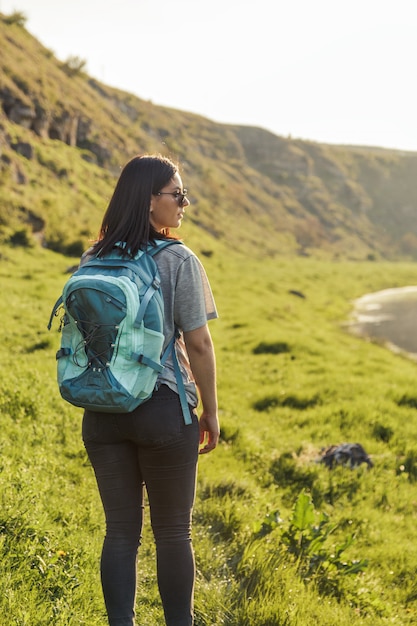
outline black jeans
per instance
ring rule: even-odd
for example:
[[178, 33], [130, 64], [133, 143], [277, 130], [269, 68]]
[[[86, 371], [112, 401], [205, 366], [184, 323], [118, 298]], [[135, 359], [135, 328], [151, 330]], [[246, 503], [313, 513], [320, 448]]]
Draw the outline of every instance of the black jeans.
[[101, 577], [104, 597], [110, 626], [131, 626], [135, 624], [136, 560], [143, 524], [143, 487], [146, 486], [150, 510], [151, 523], [156, 545], [158, 586], [164, 610], [166, 624], [170, 626], [190, 626], [193, 622], [193, 594], [195, 574], [194, 556], [191, 543], [191, 514], [194, 501], [199, 439], [198, 419], [194, 411], [192, 425], [185, 425], [178, 395], [163, 384], [149, 400], [129, 414], [109, 414], [86, 411], [83, 420], [83, 440], [95, 474], [106, 517], [106, 530], [101, 559]]

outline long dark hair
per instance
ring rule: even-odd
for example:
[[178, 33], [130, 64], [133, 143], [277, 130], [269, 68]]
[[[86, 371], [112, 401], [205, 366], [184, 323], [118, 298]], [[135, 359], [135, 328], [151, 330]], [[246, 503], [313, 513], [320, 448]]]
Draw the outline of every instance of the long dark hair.
[[167, 228], [163, 233], [157, 233], [150, 223], [150, 207], [152, 195], [158, 193], [172, 178], [178, 171], [178, 167], [169, 159], [161, 155], [139, 155], [132, 158], [123, 168], [110, 201], [102, 222], [98, 240], [94, 245], [92, 252], [99, 256], [103, 256], [111, 251], [118, 242], [125, 242], [124, 253], [133, 256], [141, 249], [145, 249], [148, 243], [158, 239], [171, 237]]

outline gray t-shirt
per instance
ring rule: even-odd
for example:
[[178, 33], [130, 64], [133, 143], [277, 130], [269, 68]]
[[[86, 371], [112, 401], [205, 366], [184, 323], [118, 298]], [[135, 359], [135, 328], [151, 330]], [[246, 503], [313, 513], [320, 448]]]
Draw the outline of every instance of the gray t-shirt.
[[[161, 286], [164, 302], [164, 323], [165, 347], [171, 339], [175, 331], [175, 326], [181, 332], [176, 341], [177, 354], [185, 386], [188, 401], [193, 407], [197, 406], [198, 400], [195, 382], [191, 370], [182, 333], [200, 328], [205, 325], [207, 321], [218, 317], [214, 299], [206, 273], [201, 263], [194, 253], [186, 245], [174, 244], [163, 249], [154, 256], [161, 278]], [[177, 387], [171, 358], [169, 358], [162, 373], [158, 378], [158, 384], [165, 384], [177, 392]]]

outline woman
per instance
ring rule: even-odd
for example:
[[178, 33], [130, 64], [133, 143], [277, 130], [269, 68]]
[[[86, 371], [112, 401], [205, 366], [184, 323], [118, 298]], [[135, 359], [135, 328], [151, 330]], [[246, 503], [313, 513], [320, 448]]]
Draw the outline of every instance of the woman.
[[[131, 626], [135, 624], [136, 560], [143, 522], [143, 489], [145, 485], [150, 508], [150, 517], [156, 544], [158, 584], [167, 626], [187, 626], [193, 624], [193, 595], [195, 568], [191, 539], [191, 515], [194, 499], [198, 453], [207, 453], [216, 447], [219, 437], [216, 391], [215, 356], [207, 321], [217, 317], [214, 301], [204, 269], [195, 255], [184, 245], [177, 243], [163, 249], [154, 257], [159, 269], [165, 310], [164, 334], [166, 346], [178, 327], [180, 334], [176, 346], [188, 402], [192, 410], [192, 425], [185, 425], [179, 399], [172, 363], [168, 360], [151, 398], [129, 414], [113, 414], [85, 411], [83, 422], [83, 439], [90, 460], [94, 469], [106, 517], [106, 530], [101, 561], [101, 579], [110, 626]], [[180, 227], [185, 209], [189, 204], [178, 169], [169, 159], [159, 156], [137, 156], [127, 163], [121, 174], [103, 219], [99, 239], [88, 253], [103, 256], [112, 251], [118, 242], [124, 242], [131, 256], [157, 239], [171, 238], [170, 229]], [[199, 421], [195, 409], [198, 403], [197, 387], [202, 408]]]

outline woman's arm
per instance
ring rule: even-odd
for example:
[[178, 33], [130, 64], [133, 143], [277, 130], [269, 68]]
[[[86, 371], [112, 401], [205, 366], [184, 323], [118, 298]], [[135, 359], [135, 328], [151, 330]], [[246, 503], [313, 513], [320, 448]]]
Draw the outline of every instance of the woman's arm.
[[216, 381], [216, 366], [214, 349], [210, 333], [207, 324], [206, 325], [192, 331], [184, 332], [184, 338], [190, 362], [191, 368], [198, 388], [203, 410], [200, 419], [200, 443], [202, 444], [206, 441], [205, 446], [199, 450], [201, 454], [209, 452], [216, 447], [219, 439], [220, 431], [218, 416]]

